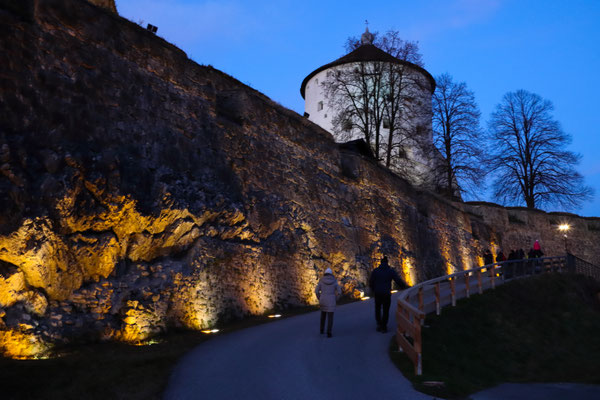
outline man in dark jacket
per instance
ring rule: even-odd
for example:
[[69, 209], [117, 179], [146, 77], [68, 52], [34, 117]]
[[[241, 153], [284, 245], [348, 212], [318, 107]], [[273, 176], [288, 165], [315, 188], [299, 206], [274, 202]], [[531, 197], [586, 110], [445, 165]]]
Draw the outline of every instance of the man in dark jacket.
[[407, 287], [405, 283], [401, 280], [396, 271], [389, 266], [387, 256], [384, 256], [381, 261], [380, 265], [372, 271], [370, 278], [369, 285], [374, 296], [375, 300], [375, 316], [377, 324], [377, 330], [384, 333], [387, 332], [387, 325], [389, 317], [389, 310], [391, 303], [391, 281], [394, 280], [399, 287], [403, 289]]

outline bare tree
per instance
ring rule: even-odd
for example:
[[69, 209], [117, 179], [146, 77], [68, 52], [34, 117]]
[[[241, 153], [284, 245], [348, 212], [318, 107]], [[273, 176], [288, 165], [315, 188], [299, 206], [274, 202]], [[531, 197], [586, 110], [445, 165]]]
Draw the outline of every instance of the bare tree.
[[[421, 81], [415, 78], [406, 64], [388, 63], [384, 65], [384, 80], [386, 84], [384, 88], [383, 99], [385, 114], [384, 119], [387, 123], [387, 144], [385, 150], [385, 165], [389, 168], [392, 164], [394, 154], [396, 159], [403, 158], [404, 150], [404, 145], [411, 132], [405, 132], [402, 128], [407, 126], [406, 122], [409, 115], [415, 116], [417, 110], [412, 107], [412, 99], [414, 92], [414, 88], [421, 87]], [[407, 61], [419, 66], [423, 66], [422, 57], [419, 52], [418, 43], [406, 41], [400, 38], [399, 32], [390, 30], [382, 38], [379, 44], [383, 50], [400, 60]]]
[[[374, 37], [373, 45], [385, 51], [395, 57], [401, 60], [407, 61], [420, 67], [425, 67], [420, 52], [418, 42], [414, 41], [408, 41], [401, 39], [399, 31], [390, 30], [382, 37], [377, 31], [372, 33]], [[361, 39], [355, 36], [352, 36], [347, 39], [345, 46], [346, 51], [350, 52], [355, 50], [361, 46]]]
[[552, 116], [553, 106], [551, 102], [543, 99], [538, 95], [522, 90], [506, 94], [492, 115], [489, 125], [491, 138], [490, 165], [491, 171], [497, 175], [493, 185], [495, 198], [504, 203], [525, 203], [528, 208], [540, 207], [550, 204], [555, 204], [567, 209], [578, 208], [582, 202], [592, 198], [593, 190], [583, 184], [583, 177], [574, 169], [582, 156], [564, 149], [572, 140], [561, 128], [559, 123]]
[[337, 136], [344, 140], [351, 139], [353, 134], [360, 134], [368, 144], [374, 145], [375, 154], [379, 155], [380, 128], [382, 120], [382, 107], [378, 99], [381, 89], [381, 74], [382, 62], [364, 62], [353, 64], [350, 69], [344, 65], [337, 67], [322, 85], [330, 105], [336, 112], [332, 120], [334, 130]]
[[437, 86], [432, 99], [434, 142], [435, 146], [442, 154], [444, 159], [440, 164], [437, 176], [441, 178], [438, 184], [444, 193], [449, 197], [454, 197], [458, 194], [467, 192], [472, 194], [484, 184], [485, 170], [481, 167], [483, 154], [482, 147], [483, 137], [480, 125], [480, 112], [472, 92], [467, 89], [466, 82], [454, 82], [450, 74], [444, 74], [436, 78]]
[[[411, 88], [423, 84], [410, 72], [411, 67], [405, 64], [392, 62], [388, 61], [370, 61], [338, 66], [322, 85], [331, 108], [337, 111], [332, 120], [334, 132], [339, 139], [346, 140], [354, 138], [359, 133], [372, 148], [376, 157], [390, 167], [394, 159], [402, 157], [403, 138], [410, 137], [409, 132], [401, 133], [405, 120], [411, 113], [407, 112], [412, 94]], [[397, 59], [410, 62], [419, 66], [423, 65], [417, 42], [402, 41], [397, 31], [388, 31], [382, 38], [375, 32], [373, 44]], [[346, 48], [350, 53], [363, 45], [357, 37], [350, 37], [346, 44]], [[385, 127], [386, 133], [381, 129]]]

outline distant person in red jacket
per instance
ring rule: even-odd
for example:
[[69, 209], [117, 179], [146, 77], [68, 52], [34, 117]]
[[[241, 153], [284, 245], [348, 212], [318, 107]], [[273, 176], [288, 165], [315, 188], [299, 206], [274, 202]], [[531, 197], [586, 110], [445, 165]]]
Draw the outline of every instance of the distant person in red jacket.
[[541, 258], [544, 254], [541, 249], [541, 246], [538, 240], [536, 240], [533, 246], [534, 253], [534, 257], [537, 258]]
[[389, 317], [389, 311], [391, 303], [391, 285], [392, 279], [402, 289], [408, 286], [401, 280], [396, 271], [389, 266], [387, 256], [384, 256], [381, 261], [379, 266], [372, 271], [370, 278], [369, 285], [375, 298], [375, 316], [377, 324], [377, 331], [384, 333], [387, 332], [387, 325]]

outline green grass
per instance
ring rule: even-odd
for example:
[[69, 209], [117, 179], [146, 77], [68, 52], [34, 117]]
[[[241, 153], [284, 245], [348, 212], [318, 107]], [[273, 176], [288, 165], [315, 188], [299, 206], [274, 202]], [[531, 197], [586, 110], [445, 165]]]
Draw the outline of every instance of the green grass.
[[[390, 355], [407, 378], [411, 380], [417, 390], [439, 397], [448, 398], [463, 398], [474, 392], [505, 382], [572, 382], [600, 384], [600, 283], [582, 276], [562, 275], [544, 275], [538, 277], [510, 282], [497, 288], [458, 302], [457, 307], [444, 308], [441, 316], [428, 316], [423, 331], [423, 376], [414, 376], [414, 367], [405, 355], [397, 352], [394, 341], [390, 346]], [[433, 387], [423, 382], [443, 382], [443, 387]]]
[[[179, 359], [196, 346], [214, 337], [194, 331], [177, 331], [161, 337], [159, 343], [149, 346], [135, 346], [112, 342], [67, 347], [59, 351], [60, 357], [43, 360], [15, 360], [0, 358], [0, 373], [2, 385], [0, 395], [3, 400], [16, 399], [91, 399], [160, 399], [168, 381], [169, 375]], [[265, 316], [250, 317], [248, 318], [220, 326], [222, 334], [274, 321]], [[316, 310], [318, 307], [309, 307], [292, 308], [282, 313], [284, 318]]]

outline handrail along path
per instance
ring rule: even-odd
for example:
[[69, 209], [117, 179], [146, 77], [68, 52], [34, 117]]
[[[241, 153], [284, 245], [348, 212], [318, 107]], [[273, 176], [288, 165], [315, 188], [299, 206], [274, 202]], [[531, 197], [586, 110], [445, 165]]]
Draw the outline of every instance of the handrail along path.
[[396, 340], [400, 351], [405, 352], [414, 365], [416, 375], [422, 375], [422, 343], [421, 328], [424, 323], [426, 315], [435, 311], [437, 315], [441, 314], [442, 308], [449, 305], [455, 306], [457, 300], [495, 287], [513, 279], [527, 277], [546, 272], [554, 272], [558, 273], [567, 272], [584, 274], [600, 281], [600, 268], [570, 254], [565, 256], [537, 258], [533, 259], [511, 260], [498, 262], [436, 278], [423, 282], [402, 291], [398, 298], [396, 316], [397, 323]]

